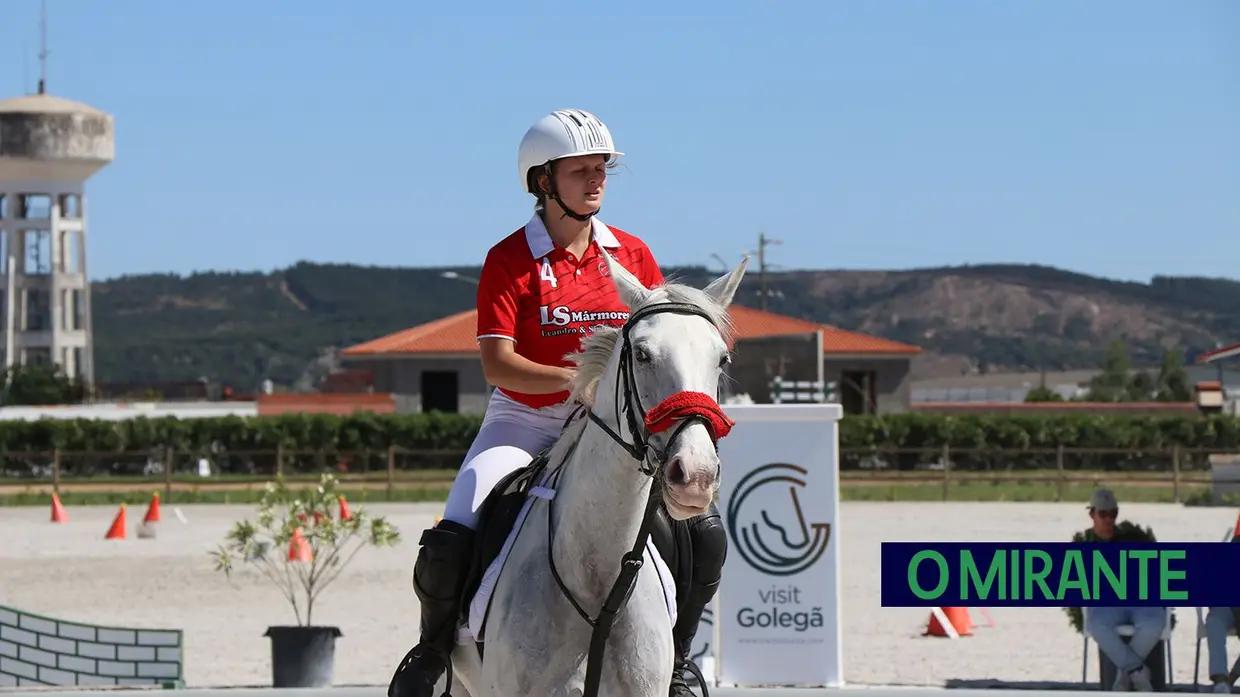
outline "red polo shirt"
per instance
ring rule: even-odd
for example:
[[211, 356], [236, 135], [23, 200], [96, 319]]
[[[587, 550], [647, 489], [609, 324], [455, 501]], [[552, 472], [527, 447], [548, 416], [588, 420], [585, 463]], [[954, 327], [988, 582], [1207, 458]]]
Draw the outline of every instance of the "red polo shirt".
[[[563, 356], [580, 350], [581, 339], [598, 325], [620, 327], [630, 314], [619, 298], [600, 252], [600, 246], [649, 288], [665, 282], [652, 253], [641, 239], [593, 219], [593, 241], [580, 260], [554, 245], [542, 221], [536, 214], [526, 225], [490, 248], [482, 270], [477, 297], [477, 338], [503, 338], [514, 341], [516, 353], [536, 363], [563, 367], [571, 365]], [[535, 409], [563, 402], [570, 394], [566, 391], [538, 396], [502, 389], [507, 396]]]

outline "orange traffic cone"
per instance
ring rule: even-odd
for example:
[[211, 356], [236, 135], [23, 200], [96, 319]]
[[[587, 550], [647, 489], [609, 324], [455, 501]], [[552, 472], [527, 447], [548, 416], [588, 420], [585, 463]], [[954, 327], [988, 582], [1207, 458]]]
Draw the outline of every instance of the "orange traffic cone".
[[160, 507], [160, 500], [158, 492], [154, 492], [143, 520], [144, 523], [160, 522], [161, 518]]
[[340, 520], [348, 520], [352, 518], [351, 510], [344, 495], [343, 494], [339, 496], [339, 516]]
[[312, 553], [309, 545], [302, 533], [301, 528], [296, 528], [290, 541], [288, 556], [288, 561], [310, 562], [312, 559]]
[[938, 608], [951, 626], [950, 630], [944, 627], [939, 619], [939, 613], [932, 612], [924, 636], [948, 637], [957, 636], [970, 636], [973, 627], [967, 608], [959, 607], [945, 607]]
[[66, 511], [59, 498], [57, 493], [52, 492], [51, 517], [51, 522], [58, 523], [68, 522], [68, 516]]
[[126, 511], [126, 504], [122, 503], [117, 514], [105, 536], [105, 539], [126, 539], [127, 516]]

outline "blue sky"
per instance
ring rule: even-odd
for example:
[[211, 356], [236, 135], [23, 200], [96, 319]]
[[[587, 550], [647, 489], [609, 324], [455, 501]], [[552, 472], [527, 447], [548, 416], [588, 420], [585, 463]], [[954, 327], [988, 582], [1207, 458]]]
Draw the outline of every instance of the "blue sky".
[[[754, 246], [760, 229], [784, 242], [769, 257], [784, 268], [903, 268], [967, 263], [1036, 262], [1117, 278], [1144, 280], [1157, 273], [1240, 277], [1240, 3], [1229, 0], [972, 1], [968, 0], [569, 3], [544, 1], [452, 3], [202, 0], [49, 0], [49, 91], [111, 112], [117, 120], [117, 159], [89, 184], [91, 273], [97, 279], [126, 273], [279, 268], [300, 260], [407, 266], [480, 264], [488, 247], [528, 219], [532, 201], [520, 191], [515, 163], [518, 142], [529, 124], [556, 107], [582, 107], [604, 118], [628, 157], [610, 183], [602, 219], [646, 239], [663, 265], [712, 263], [712, 252], [732, 261]], [[0, 96], [33, 91], [38, 74], [39, 0], [9, 0], [0, 29]]]

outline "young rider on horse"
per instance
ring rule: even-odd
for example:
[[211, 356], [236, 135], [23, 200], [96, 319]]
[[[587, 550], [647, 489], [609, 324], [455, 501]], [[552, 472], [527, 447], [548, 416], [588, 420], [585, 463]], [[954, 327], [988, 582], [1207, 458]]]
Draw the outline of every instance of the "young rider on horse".
[[[600, 251], [602, 247], [649, 288], [663, 283], [663, 276], [649, 249], [639, 238], [604, 224], [596, 217], [603, 200], [608, 169], [619, 155], [608, 128], [591, 113], [573, 109], [556, 111], [532, 125], [519, 146], [518, 165], [521, 187], [536, 198], [534, 217], [490, 249], [482, 269], [477, 302], [477, 335], [485, 377], [495, 387], [481, 426], [449, 494], [441, 523], [423, 533], [412, 584], [421, 606], [421, 639], [400, 664], [389, 688], [389, 697], [431, 697], [453, 648], [462, 599], [460, 594], [473, 557], [474, 532], [482, 503], [501, 478], [523, 466], [555, 442], [576, 405], [568, 403], [571, 368], [564, 355], [578, 350], [583, 334], [596, 326], [622, 326], [629, 315], [617, 294]], [[660, 514], [661, 524], [676, 529], [686, 543], [676, 550], [691, 562], [669, 565], [692, 569], [689, 579], [678, 578], [678, 620], [673, 631], [677, 656], [670, 696], [691, 695], [685, 682], [691, 643], [702, 613], [717, 589], [728, 541], [714, 505], [707, 513], [679, 524]]]

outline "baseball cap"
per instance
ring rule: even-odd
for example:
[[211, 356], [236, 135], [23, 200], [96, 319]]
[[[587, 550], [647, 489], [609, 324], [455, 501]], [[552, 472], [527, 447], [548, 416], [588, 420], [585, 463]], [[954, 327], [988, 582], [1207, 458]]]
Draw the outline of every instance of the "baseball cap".
[[1118, 503], [1114, 493], [1110, 490], [1105, 488], [1101, 488], [1094, 491], [1089, 502], [1088, 508], [1099, 510], [1114, 510], [1118, 509]]

